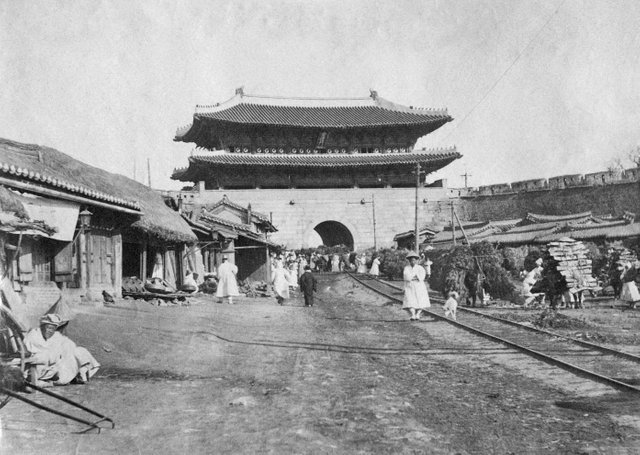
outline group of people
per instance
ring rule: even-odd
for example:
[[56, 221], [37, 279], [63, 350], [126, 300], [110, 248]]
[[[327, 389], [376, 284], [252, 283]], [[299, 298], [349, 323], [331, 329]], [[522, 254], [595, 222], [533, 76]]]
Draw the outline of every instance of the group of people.
[[301, 256], [290, 261], [288, 267], [285, 267], [284, 256], [278, 256], [273, 262], [273, 270], [271, 283], [276, 296], [277, 303], [282, 306], [285, 300], [290, 298], [290, 288], [300, 288], [304, 296], [306, 308], [314, 305], [313, 297], [313, 293], [317, 291], [317, 282], [311, 271], [311, 265], [307, 262], [305, 257]]
[[[561, 277], [555, 277], [551, 274], [545, 272], [542, 258], [538, 258], [535, 262], [535, 266], [530, 270], [521, 272], [521, 276], [523, 287], [524, 305], [527, 306], [534, 302], [543, 303], [546, 297], [550, 298], [550, 306], [556, 309], [558, 300], [564, 306], [574, 308], [583, 308], [584, 290], [579, 286], [572, 289], [567, 288], [566, 283]], [[617, 267], [612, 272], [609, 281], [614, 290], [614, 298], [627, 302], [634, 309], [640, 301], [640, 292], [637, 285], [640, 280], [640, 260], [617, 262]]]
[[[314, 252], [308, 259], [303, 255], [297, 255], [291, 252], [286, 255], [272, 256], [272, 271], [271, 284], [278, 304], [283, 305], [285, 300], [290, 299], [290, 288], [299, 288], [303, 295], [306, 307], [314, 306], [314, 294], [317, 290], [317, 281], [312, 272], [318, 256]], [[408, 264], [403, 270], [404, 288], [403, 308], [410, 313], [410, 320], [420, 320], [423, 310], [430, 308], [430, 300], [425, 280], [430, 273], [431, 261], [425, 261], [425, 267], [419, 264], [421, 257], [416, 252], [412, 252], [407, 255]], [[233, 303], [233, 297], [239, 294], [236, 277], [238, 267], [229, 263], [226, 255], [218, 269], [218, 288], [215, 296], [221, 299], [228, 299], [228, 303]], [[455, 318], [458, 294], [454, 292], [449, 294], [449, 298], [445, 304], [446, 314]], [[380, 257], [373, 258], [369, 274], [379, 276]], [[356, 254], [356, 263], [360, 266], [365, 263], [363, 258], [359, 261]], [[339, 255], [335, 254], [331, 261], [335, 264], [339, 259]]]
[[357, 273], [368, 273], [375, 276], [380, 275], [381, 258], [374, 254], [371, 260], [370, 268], [368, 268], [368, 260], [366, 254], [358, 254], [354, 252], [341, 254], [337, 253], [325, 254], [314, 252], [308, 255], [298, 254], [294, 251], [289, 251], [277, 256], [272, 255], [271, 260], [273, 267], [277, 261], [282, 261], [283, 267], [291, 273], [298, 270], [298, 278], [303, 272], [307, 264], [312, 272], [340, 272], [349, 271]]

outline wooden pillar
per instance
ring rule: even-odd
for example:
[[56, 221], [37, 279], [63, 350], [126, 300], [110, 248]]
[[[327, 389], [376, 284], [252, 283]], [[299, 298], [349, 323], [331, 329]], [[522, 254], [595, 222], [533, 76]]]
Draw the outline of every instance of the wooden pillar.
[[148, 245], [145, 241], [142, 245], [142, 249], [140, 255], [140, 278], [143, 282], [146, 280], [147, 276], [147, 265]]
[[87, 273], [88, 269], [87, 265], [88, 261], [87, 247], [87, 243], [86, 234], [83, 227], [80, 225], [80, 231], [78, 237], [78, 262], [79, 260], [78, 269], [78, 282], [80, 289], [85, 290], [88, 288], [88, 284]]
[[270, 250], [268, 246], [265, 246], [265, 261], [266, 261], [264, 270], [266, 271], [266, 275], [263, 279], [266, 283], [270, 283], [271, 279], [272, 270], [271, 269]]
[[113, 263], [111, 268], [112, 272], [112, 281], [114, 289], [115, 294], [120, 297], [122, 288], [123, 264], [123, 247], [122, 236], [120, 231], [113, 236]]

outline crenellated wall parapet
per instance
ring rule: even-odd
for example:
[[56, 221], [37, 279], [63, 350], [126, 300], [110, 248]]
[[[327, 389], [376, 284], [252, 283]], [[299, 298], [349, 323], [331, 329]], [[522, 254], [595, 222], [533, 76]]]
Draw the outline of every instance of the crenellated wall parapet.
[[557, 176], [546, 179], [542, 178], [519, 181], [511, 183], [505, 183], [473, 187], [450, 189], [451, 194], [462, 198], [510, 194], [516, 193], [563, 189], [581, 187], [591, 187], [640, 181], [640, 168], [632, 168], [624, 170], [608, 170], [586, 174], [574, 174]]

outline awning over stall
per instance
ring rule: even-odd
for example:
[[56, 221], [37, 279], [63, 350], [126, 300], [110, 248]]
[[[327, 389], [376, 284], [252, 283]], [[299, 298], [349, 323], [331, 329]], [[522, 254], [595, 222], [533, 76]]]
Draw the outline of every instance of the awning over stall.
[[[20, 198], [30, 219], [34, 221], [42, 221], [48, 226], [55, 228], [56, 232], [47, 237], [62, 241], [73, 241], [79, 213], [79, 204], [67, 201], [45, 198], [28, 194], [20, 194]], [[34, 230], [33, 232], [29, 231], [24, 231], [25, 234], [48, 236], [42, 232]]]

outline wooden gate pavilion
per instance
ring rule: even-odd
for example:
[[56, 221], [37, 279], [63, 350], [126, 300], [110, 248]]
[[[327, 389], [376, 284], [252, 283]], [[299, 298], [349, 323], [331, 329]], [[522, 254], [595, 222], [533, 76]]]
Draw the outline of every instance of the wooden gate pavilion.
[[242, 205], [251, 204], [256, 210], [269, 214], [278, 230], [271, 240], [293, 248], [317, 246], [318, 237], [325, 245], [345, 244], [354, 249], [392, 245], [394, 235], [413, 227], [417, 184], [415, 171], [418, 165], [424, 173], [419, 178], [419, 216], [422, 222], [430, 222], [446, 215], [447, 192], [443, 184], [425, 185], [425, 176], [442, 168], [461, 156], [454, 148], [432, 150], [414, 149], [417, 140], [453, 120], [445, 109], [424, 109], [396, 104], [382, 98], [373, 90], [368, 98], [344, 99], [290, 99], [248, 95], [238, 88], [234, 97], [224, 103], [197, 106], [191, 124], [178, 130], [174, 140], [196, 144], [197, 152], [189, 157], [188, 167], [174, 170], [173, 179], [193, 183], [193, 188], [179, 193], [183, 205], [213, 203], [225, 196]]

